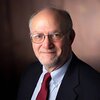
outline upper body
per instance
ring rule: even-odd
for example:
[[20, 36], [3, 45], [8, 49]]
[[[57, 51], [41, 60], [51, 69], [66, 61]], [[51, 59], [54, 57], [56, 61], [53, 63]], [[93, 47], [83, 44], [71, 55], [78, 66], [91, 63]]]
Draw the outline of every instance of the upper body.
[[[29, 22], [29, 26], [32, 43], [33, 50], [39, 62], [35, 64], [30, 68], [29, 68], [22, 78], [21, 83], [19, 90], [18, 96], [18, 100], [34, 100], [34, 97], [38, 94], [41, 87], [40, 82], [44, 81], [43, 80], [44, 74], [45, 72], [49, 72], [51, 74], [52, 78], [50, 84], [50, 91], [53, 90], [56, 92], [49, 92], [49, 99], [52, 100], [100, 100], [100, 95], [99, 97], [100, 89], [100, 74], [98, 73], [85, 63], [84, 63], [77, 58], [72, 52], [72, 50], [71, 46], [73, 42], [75, 36], [75, 32], [74, 32], [71, 18], [68, 12], [59, 9], [53, 8], [45, 8], [37, 13], [33, 16], [31, 18]], [[53, 79], [55, 79], [58, 83], [57, 87], [53, 87]], [[54, 93], [56, 94], [53, 98]], [[45, 71], [41, 70], [44, 69]], [[57, 76], [56, 77], [56, 78], [53, 77]]]
[[[100, 100], [100, 74], [95, 71], [95, 70], [85, 63], [81, 61], [77, 58], [75, 57], [77, 56], [73, 55], [72, 59], [67, 69], [67, 71], [66, 71], [61, 84], [56, 98], [55, 100], [68, 100], [66, 99], [71, 100]], [[35, 89], [39, 79], [42, 73], [42, 66], [39, 62], [35, 62], [37, 63], [32, 64], [27, 70], [22, 77], [20, 87], [19, 86], [18, 99], [16, 100], [31, 100], [31, 99], [33, 95], [33, 93]], [[49, 100], [54, 100], [53, 98]]]

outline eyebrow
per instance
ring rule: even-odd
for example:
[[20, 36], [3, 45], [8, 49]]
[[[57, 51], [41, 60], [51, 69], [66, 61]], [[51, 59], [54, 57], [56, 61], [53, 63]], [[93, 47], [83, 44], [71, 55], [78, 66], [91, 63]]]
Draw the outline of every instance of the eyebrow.
[[[61, 33], [61, 31], [56, 30], [47, 33], [55, 33], [58, 32]], [[46, 33], [41, 31], [33, 31], [32, 33], [34, 34], [34, 33]], [[31, 33], [31, 32], [30, 33]]]

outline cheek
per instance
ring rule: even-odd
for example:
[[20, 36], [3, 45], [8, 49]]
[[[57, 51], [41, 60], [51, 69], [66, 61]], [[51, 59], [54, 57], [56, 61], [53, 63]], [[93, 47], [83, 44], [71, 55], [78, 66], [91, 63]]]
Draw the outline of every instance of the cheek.
[[34, 44], [32, 44], [33, 52], [34, 50], [35, 55], [38, 55], [39, 50], [39, 46]]
[[61, 55], [61, 54], [63, 50], [63, 46], [62, 42], [58, 43], [56, 45], [57, 52], [57, 55]]

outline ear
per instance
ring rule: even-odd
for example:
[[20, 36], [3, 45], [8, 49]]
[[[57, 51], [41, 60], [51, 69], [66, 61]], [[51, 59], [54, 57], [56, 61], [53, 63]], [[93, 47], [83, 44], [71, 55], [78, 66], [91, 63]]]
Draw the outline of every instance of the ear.
[[75, 32], [72, 28], [70, 36], [70, 40], [71, 42], [70, 43], [72, 44], [74, 40], [75, 36]]

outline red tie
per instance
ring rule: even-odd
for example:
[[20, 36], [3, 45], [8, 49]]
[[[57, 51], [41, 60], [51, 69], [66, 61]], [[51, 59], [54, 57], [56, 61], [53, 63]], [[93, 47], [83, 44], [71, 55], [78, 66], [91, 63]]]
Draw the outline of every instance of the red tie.
[[49, 91], [49, 83], [51, 79], [50, 73], [46, 73], [44, 76], [44, 77], [41, 88], [37, 96], [36, 100], [47, 100], [48, 99]]

